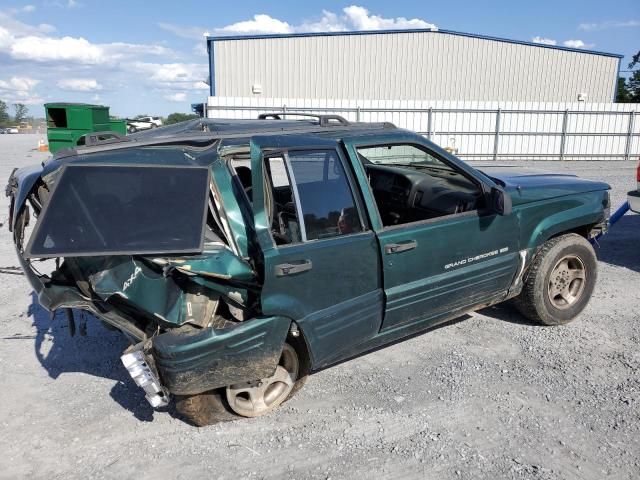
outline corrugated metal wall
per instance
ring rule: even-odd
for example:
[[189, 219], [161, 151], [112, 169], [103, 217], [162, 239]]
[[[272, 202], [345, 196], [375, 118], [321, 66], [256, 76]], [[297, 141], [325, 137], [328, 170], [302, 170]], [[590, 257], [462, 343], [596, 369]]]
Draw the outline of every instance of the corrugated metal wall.
[[585, 93], [587, 102], [612, 102], [619, 61], [617, 57], [537, 46], [448, 33], [423, 31], [397, 33], [237, 39], [217, 39], [212, 42], [216, 96], [252, 97], [252, 85], [260, 84], [263, 97], [419, 100], [532, 101], [578, 101], [578, 93]]

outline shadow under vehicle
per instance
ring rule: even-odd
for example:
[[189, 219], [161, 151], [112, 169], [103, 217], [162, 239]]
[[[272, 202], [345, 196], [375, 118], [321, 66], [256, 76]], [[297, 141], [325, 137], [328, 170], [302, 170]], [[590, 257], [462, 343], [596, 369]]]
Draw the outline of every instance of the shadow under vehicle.
[[[299, 391], [310, 373], [427, 330], [469, 312], [513, 298], [526, 318], [552, 326], [573, 320], [588, 303], [596, 280], [596, 258], [588, 240], [606, 230], [609, 208], [609, 185], [568, 175], [521, 172], [508, 168], [473, 168], [418, 134], [384, 123], [352, 123], [333, 115], [265, 114], [251, 121], [200, 119], [142, 133], [124, 140], [112, 139], [62, 151], [42, 165], [13, 171], [6, 193], [11, 197], [10, 222], [21, 265], [45, 310], [83, 309], [124, 333], [131, 343], [121, 359], [153, 407], [166, 406], [174, 396], [177, 411], [195, 425], [266, 414]], [[41, 273], [45, 263], [52, 264], [49, 273]], [[38, 220], [29, 226], [32, 210]]]

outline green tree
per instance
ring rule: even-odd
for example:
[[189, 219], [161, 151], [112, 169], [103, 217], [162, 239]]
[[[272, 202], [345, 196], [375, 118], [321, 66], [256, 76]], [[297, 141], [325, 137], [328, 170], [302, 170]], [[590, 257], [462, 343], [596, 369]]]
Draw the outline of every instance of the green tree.
[[188, 120], [200, 118], [198, 115], [181, 113], [176, 112], [176, 113], [169, 114], [164, 123], [164, 125], [169, 125], [181, 122]]
[[615, 103], [626, 103], [630, 102], [630, 95], [629, 91], [627, 87], [626, 80], [624, 77], [619, 77], [617, 83], [616, 98]]
[[14, 112], [15, 112], [14, 117], [14, 121], [17, 125], [18, 124], [26, 119], [28, 113], [28, 109], [25, 104], [19, 103], [15, 103], [17, 104], [13, 104]]
[[[629, 93], [629, 102], [636, 103], [640, 103], [640, 69], [633, 71], [626, 83], [626, 87]], [[632, 58], [632, 60], [627, 67], [631, 70], [640, 65], [640, 50]]]
[[0, 125], [6, 125], [10, 119], [6, 102], [0, 100]]

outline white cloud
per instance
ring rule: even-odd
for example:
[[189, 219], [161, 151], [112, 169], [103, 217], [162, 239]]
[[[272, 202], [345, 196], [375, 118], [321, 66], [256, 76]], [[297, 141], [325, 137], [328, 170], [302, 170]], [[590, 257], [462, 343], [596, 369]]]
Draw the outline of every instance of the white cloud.
[[39, 35], [13, 36], [0, 26], [0, 50], [7, 50], [13, 59], [20, 60], [27, 60], [41, 62], [63, 62], [90, 65], [109, 64], [126, 58], [144, 55], [167, 56], [175, 56], [174, 52], [168, 48], [156, 45], [133, 44], [118, 42], [107, 44], [94, 44], [81, 37], [76, 38], [67, 36], [59, 38]]
[[2, 99], [10, 103], [39, 104], [43, 103], [43, 101], [37, 94], [34, 89], [40, 81], [36, 79], [24, 76], [14, 76], [6, 80], [0, 79], [0, 95], [2, 95]]
[[557, 41], [553, 39], [551, 39], [544, 37], [536, 36], [532, 38], [532, 42], [535, 43], [554, 46], [557, 45]]
[[27, 13], [35, 12], [36, 8], [34, 5], [26, 5], [21, 8], [21, 9], [22, 12]]
[[131, 68], [140, 73], [145, 74], [150, 81], [163, 86], [174, 84], [200, 82], [207, 77], [208, 71], [208, 64], [179, 63], [161, 64], [155, 63], [137, 62], [131, 64]]
[[27, 36], [15, 39], [9, 48], [10, 55], [15, 59], [36, 61], [40, 62], [55, 61], [67, 61], [73, 63], [77, 63], [93, 65], [106, 62], [105, 53], [102, 48], [92, 44], [83, 38], [64, 37], [60, 38], [33, 36]]
[[293, 28], [286, 22], [274, 18], [265, 14], [255, 14], [252, 20], [241, 21], [215, 30], [219, 34], [239, 34], [280, 33], [280, 34], [293, 32]]
[[578, 26], [578, 30], [589, 31], [594, 31], [607, 29], [612, 28], [627, 28], [640, 27], [640, 21], [636, 20], [630, 20], [626, 21], [607, 21], [595, 23], [583, 23]]
[[38, 35], [50, 33], [56, 30], [52, 25], [46, 24], [40, 24], [36, 26], [26, 24], [18, 20], [17, 20], [7, 13], [0, 11], [0, 27], [3, 28], [13, 36]]
[[0, 12], [0, 52], [6, 52], [14, 59], [41, 62], [59, 62], [88, 65], [111, 64], [118, 62], [124, 59], [149, 55], [169, 57], [174, 57], [175, 53], [170, 49], [162, 46], [150, 44], [135, 44], [120, 42], [101, 44], [93, 43], [84, 38], [67, 36], [59, 37], [49, 35], [55, 28], [46, 24], [41, 24], [35, 27], [19, 21], [10, 15]]
[[21, 103], [27, 105], [41, 105], [44, 103], [44, 99], [37, 95], [33, 96], [19, 95], [8, 99], [8, 103]]
[[0, 27], [0, 51], [7, 49], [10, 46], [13, 41], [13, 37], [9, 31], [1, 26]]
[[348, 30], [346, 23], [346, 19], [338, 17], [335, 13], [326, 10], [322, 10], [322, 17], [317, 21], [305, 22], [294, 28], [298, 32], [331, 32], [344, 31]]
[[186, 101], [186, 93], [184, 92], [177, 92], [177, 93], [165, 95], [164, 98], [170, 101], [175, 102], [182, 102]]
[[103, 89], [103, 87], [97, 80], [93, 79], [66, 79], [60, 80], [57, 84], [58, 88], [69, 91], [84, 92], [93, 92], [98, 91]]
[[0, 80], [0, 89], [3, 90], [24, 91], [28, 91], [34, 88], [40, 81], [29, 77], [22, 77], [14, 76], [7, 80]]
[[367, 9], [360, 6], [353, 5], [343, 9], [349, 23], [353, 26], [355, 30], [370, 30], [393, 29], [422, 28], [427, 28], [436, 29], [437, 27], [433, 24], [417, 18], [409, 19], [404, 17], [386, 18], [375, 15], [370, 15]]
[[209, 90], [209, 85], [203, 81], [199, 81], [201, 82], [197, 82], [193, 83], [192, 88], [198, 90]]
[[202, 27], [192, 26], [181, 26], [169, 23], [160, 22], [156, 24], [158, 27], [175, 35], [182, 38], [192, 39], [196, 39], [201, 40], [206, 32], [206, 29]]
[[[320, 18], [316, 20], [309, 20], [297, 25], [292, 25], [285, 21], [273, 17], [267, 14], [256, 14], [251, 19], [238, 22], [212, 30], [217, 35], [246, 34], [284, 34], [306, 32], [329, 32], [357, 30], [407, 29], [416, 28], [437, 30], [437, 26], [422, 19], [416, 18], [408, 19], [404, 17], [387, 18], [377, 15], [371, 14], [368, 9], [357, 5], [352, 5], [342, 9], [342, 16], [324, 9]], [[159, 27], [180, 37], [194, 39], [201, 39], [205, 29], [201, 27], [188, 27], [175, 25], [168, 23], [158, 23]]]
[[567, 40], [563, 42], [564, 47], [577, 48], [575, 49], [591, 48], [595, 46], [595, 44], [588, 44], [581, 40], [577, 39], [573, 40]]
[[98, 47], [103, 49], [108, 58], [113, 59], [119, 59], [126, 56], [152, 55], [156, 56], [173, 57], [177, 55], [169, 48], [158, 45], [148, 44], [134, 44], [119, 42], [97, 45]]
[[192, 53], [198, 56], [205, 56], [208, 54], [206, 45], [205, 45], [204, 41], [201, 41], [194, 45], [193, 50], [192, 48]]

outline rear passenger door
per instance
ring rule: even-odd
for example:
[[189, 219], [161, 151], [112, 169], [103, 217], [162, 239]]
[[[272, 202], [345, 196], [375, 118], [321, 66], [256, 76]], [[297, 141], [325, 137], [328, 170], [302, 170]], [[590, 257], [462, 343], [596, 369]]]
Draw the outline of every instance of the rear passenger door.
[[287, 136], [283, 137], [254, 137], [251, 141], [253, 199], [256, 233], [264, 258], [264, 283], [261, 295], [262, 310], [265, 315], [282, 315], [294, 319], [302, 330], [309, 345], [314, 368], [356, 352], [356, 346], [376, 335], [382, 323], [383, 299], [377, 240], [363, 214], [360, 196], [355, 189], [352, 174], [336, 142], [312, 137]]

